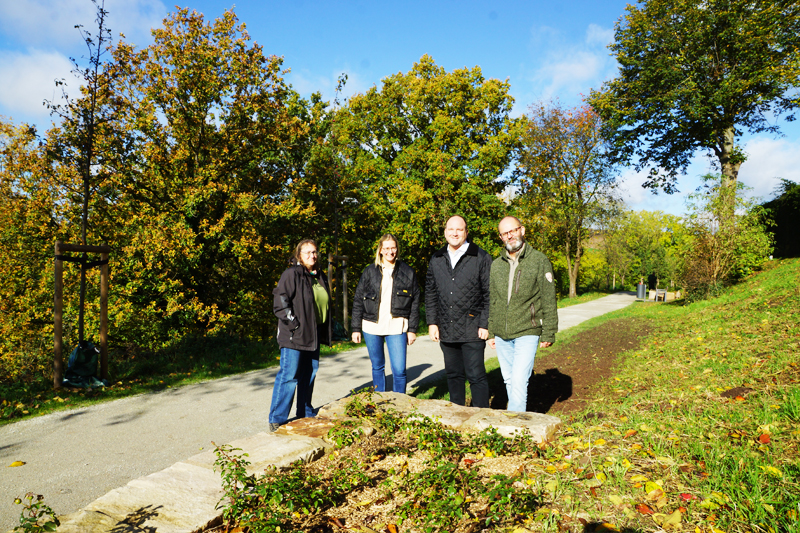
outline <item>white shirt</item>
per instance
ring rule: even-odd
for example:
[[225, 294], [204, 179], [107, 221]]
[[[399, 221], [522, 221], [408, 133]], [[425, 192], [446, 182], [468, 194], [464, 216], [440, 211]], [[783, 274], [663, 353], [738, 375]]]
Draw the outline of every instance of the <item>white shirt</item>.
[[469, 246], [469, 242], [466, 241], [454, 251], [448, 243], [447, 251], [450, 259], [451, 267], [454, 269], [457, 263], [464, 254]]

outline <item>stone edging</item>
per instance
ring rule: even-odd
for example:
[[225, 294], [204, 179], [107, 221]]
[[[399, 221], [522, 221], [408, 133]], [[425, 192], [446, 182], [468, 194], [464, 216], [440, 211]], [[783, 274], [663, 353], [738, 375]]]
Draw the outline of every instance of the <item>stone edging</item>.
[[[216, 507], [222, 495], [220, 474], [214, 471], [215, 452], [209, 451], [194, 456], [159, 472], [132, 481], [123, 487], [113, 490], [77, 512], [62, 517], [58, 533], [117, 533], [123, 531], [156, 531], [160, 533], [189, 533], [200, 532], [221, 522], [221, 511]], [[297, 420], [280, 428], [276, 433], [262, 433], [229, 443], [230, 447], [242, 449], [250, 463], [248, 473], [259, 473], [269, 466], [285, 467], [298, 460], [313, 461], [324, 455], [333, 446], [322, 439], [338, 418], [343, 418], [348, 398], [344, 398], [320, 408], [317, 418]], [[517, 413], [487, 409], [463, 407], [441, 400], [421, 400], [398, 393], [376, 393], [374, 397], [381, 404], [390, 405], [400, 413], [408, 415], [414, 412], [439, 420], [443, 425], [466, 431], [495, 427], [500, 434], [509, 437], [519, 431], [530, 433], [538, 442], [550, 441], [561, 422], [557, 417], [535, 413]]]

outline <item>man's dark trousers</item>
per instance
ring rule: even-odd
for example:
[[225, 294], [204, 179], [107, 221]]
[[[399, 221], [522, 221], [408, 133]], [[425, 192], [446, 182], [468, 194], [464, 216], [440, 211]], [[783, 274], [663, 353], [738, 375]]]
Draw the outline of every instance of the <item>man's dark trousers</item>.
[[444, 357], [445, 369], [450, 397], [450, 401], [458, 405], [465, 405], [465, 382], [469, 379], [471, 390], [473, 407], [489, 407], [489, 389], [484, 364], [484, 353], [486, 341], [478, 341], [453, 343], [440, 341], [440, 345]]

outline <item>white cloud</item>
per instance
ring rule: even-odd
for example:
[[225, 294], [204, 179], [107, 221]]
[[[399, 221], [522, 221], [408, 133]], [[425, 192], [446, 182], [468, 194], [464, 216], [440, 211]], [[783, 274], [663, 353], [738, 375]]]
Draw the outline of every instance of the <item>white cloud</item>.
[[537, 65], [535, 70], [525, 72], [521, 75], [528, 87], [522, 89], [519, 103], [526, 106], [534, 100], [557, 98], [568, 105], [580, 102], [580, 95], [587, 95], [591, 88], [599, 88], [603, 81], [613, 76], [617, 70], [617, 66], [605, 47], [613, 40], [613, 30], [603, 28], [595, 24], [589, 24], [584, 37], [581, 41], [567, 41], [564, 34], [548, 27], [539, 27], [532, 30], [529, 52]]
[[614, 41], [614, 30], [602, 28], [601, 26], [594, 24], [590, 24], [587, 29], [586, 36], [586, 44], [590, 46], [599, 46], [604, 48]]
[[757, 137], [745, 143], [744, 150], [749, 157], [740, 169], [739, 178], [741, 182], [752, 188], [751, 195], [766, 200], [772, 198], [774, 189], [780, 182], [780, 178], [800, 182], [800, 140], [789, 140], [785, 138], [776, 139], [761, 137]]
[[[67, 48], [73, 50], [83, 46], [80, 33], [75, 29], [75, 25], [83, 25], [84, 29], [94, 34], [96, 30], [95, 20], [96, 16], [95, 6], [87, 0], [15, 0], [0, 2], [0, 28], [2, 32], [13, 37], [19, 42], [26, 46]], [[150, 28], [160, 26], [167, 11], [161, 0], [106, 0], [105, 7], [109, 14], [106, 23], [115, 40], [119, 33], [124, 33], [129, 41], [141, 46], [150, 43]]]
[[68, 85], [67, 89], [71, 93], [77, 94], [78, 83], [70, 72], [72, 67], [69, 59], [56, 52], [48, 52], [37, 50], [31, 50], [25, 53], [4, 51], [0, 52], [0, 79], [5, 80], [0, 85], [0, 104], [16, 121], [42, 121], [50, 114], [42, 102], [46, 99], [58, 103], [62, 92], [55, 86], [54, 79], [65, 79]]

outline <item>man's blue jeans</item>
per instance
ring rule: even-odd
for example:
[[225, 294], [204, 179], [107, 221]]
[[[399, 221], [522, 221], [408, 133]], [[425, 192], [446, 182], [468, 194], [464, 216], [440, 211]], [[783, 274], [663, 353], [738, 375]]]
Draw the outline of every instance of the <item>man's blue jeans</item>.
[[526, 412], [527, 398], [528, 384], [534, 365], [534, 361], [539, 342], [539, 336], [533, 335], [527, 335], [509, 340], [504, 340], [499, 337], [495, 337], [496, 349], [501, 371], [506, 387], [509, 400], [507, 410], [509, 411]]
[[288, 348], [281, 348], [280, 366], [275, 381], [269, 415], [269, 423], [284, 424], [288, 420], [295, 392], [297, 388], [297, 405], [296, 414], [297, 418], [314, 417], [315, 413], [311, 403], [315, 378], [319, 364], [319, 347], [313, 351], [300, 351]]
[[393, 391], [405, 394], [407, 381], [406, 372], [407, 345], [408, 339], [406, 333], [384, 336], [362, 333], [371, 362], [373, 382], [376, 392], [385, 392], [385, 364], [384, 341], [388, 349], [393, 381]]

